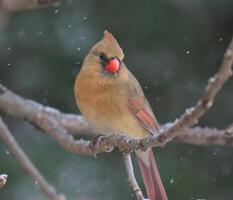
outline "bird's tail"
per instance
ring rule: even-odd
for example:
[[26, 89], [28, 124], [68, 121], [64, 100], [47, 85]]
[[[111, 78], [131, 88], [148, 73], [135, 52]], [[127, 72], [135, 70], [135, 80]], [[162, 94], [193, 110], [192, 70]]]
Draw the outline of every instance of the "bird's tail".
[[148, 150], [144, 152], [140, 151], [136, 152], [137, 157], [140, 168], [141, 173], [143, 177], [144, 182], [147, 193], [150, 200], [167, 200], [167, 198], [166, 193], [161, 180], [159, 173], [153, 154], [152, 149], [148, 149]]

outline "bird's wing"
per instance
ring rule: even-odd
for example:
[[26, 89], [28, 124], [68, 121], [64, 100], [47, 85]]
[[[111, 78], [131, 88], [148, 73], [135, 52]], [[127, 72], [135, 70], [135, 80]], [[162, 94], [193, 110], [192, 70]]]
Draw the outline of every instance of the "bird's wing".
[[155, 134], [159, 132], [159, 125], [148, 102], [144, 95], [143, 91], [142, 91], [141, 87], [136, 79], [137, 78], [133, 78], [135, 79], [134, 84], [130, 84], [130, 86], [128, 92], [128, 107], [131, 112], [136, 118], [141, 125], [148, 131], [152, 134]]
[[145, 102], [143, 102], [147, 99], [143, 100], [142, 98], [133, 97], [129, 97], [128, 99], [129, 103], [129, 108], [132, 113], [136, 118], [141, 125], [148, 131], [152, 134], [158, 133], [159, 129], [159, 125], [156, 119], [152, 113], [151, 108], [147, 106]]

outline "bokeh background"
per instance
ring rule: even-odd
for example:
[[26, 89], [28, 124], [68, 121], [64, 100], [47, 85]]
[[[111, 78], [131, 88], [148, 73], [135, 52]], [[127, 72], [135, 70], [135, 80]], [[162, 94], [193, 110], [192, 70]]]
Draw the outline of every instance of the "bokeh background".
[[[103, 0], [71, 1], [62, 1], [61, 6], [38, 10], [24, 11], [13, 13], [6, 22], [0, 24], [0, 82], [15, 92], [25, 97], [59, 109], [64, 112], [79, 113], [74, 101], [73, 86], [76, 75], [80, 69], [84, 57], [87, 53], [89, 48], [102, 37], [103, 30], [107, 29], [117, 37], [125, 52], [125, 63], [140, 81], [158, 119], [162, 123], [173, 121], [183, 113], [186, 108], [193, 105], [201, 95], [208, 78], [216, 72], [221, 62], [224, 51], [233, 33], [233, 0], [183, 0], [111, 1]], [[96, 158], [77, 155], [67, 152], [48, 136], [44, 134], [28, 123], [5, 115], [1, 113], [16, 139], [45, 177], [60, 191], [65, 193], [69, 200], [103, 200], [134, 199], [132, 192], [128, 184], [123, 162], [121, 155], [118, 151], [108, 154], [100, 155]], [[228, 147], [208, 146], [197, 146], [182, 144], [169, 143], [164, 149], [155, 149], [158, 165], [170, 200], [229, 200], [233, 199], [233, 149]], [[0, 191], [0, 200], [42, 200], [46, 199], [32, 179], [25, 174], [18, 163], [0, 140], [0, 172], [9, 174], [8, 184]], [[200, 126], [224, 128], [233, 121], [233, 79], [226, 83], [216, 100], [213, 108], [200, 120]], [[142, 181], [139, 177], [138, 168], [135, 161], [136, 174], [141, 185]]]

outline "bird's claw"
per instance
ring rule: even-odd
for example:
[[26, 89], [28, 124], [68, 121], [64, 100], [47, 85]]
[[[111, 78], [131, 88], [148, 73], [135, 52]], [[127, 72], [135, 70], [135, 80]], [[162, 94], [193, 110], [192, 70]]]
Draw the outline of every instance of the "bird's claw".
[[95, 137], [91, 144], [91, 149], [93, 153], [94, 157], [96, 157], [97, 150], [99, 149], [101, 141], [102, 141], [103, 135], [99, 135]]
[[[102, 141], [104, 137], [103, 135], [98, 135], [98, 137], [97, 135], [93, 141], [92, 141], [90, 145], [92, 146], [90, 147], [93, 153], [94, 157], [96, 157], [96, 155], [98, 151], [98, 150], [100, 147]], [[113, 147], [109, 147], [105, 149], [105, 152], [110, 152], [114, 149]]]

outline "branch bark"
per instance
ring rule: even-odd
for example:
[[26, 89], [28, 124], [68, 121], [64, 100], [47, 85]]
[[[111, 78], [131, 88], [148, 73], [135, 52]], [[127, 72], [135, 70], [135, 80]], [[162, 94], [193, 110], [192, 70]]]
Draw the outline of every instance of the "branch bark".
[[65, 200], [65, 196], [62, 194], [57, 194], [57, 193], [54, 187], [47, 182], [27, 156], [17, 143], [7, 127], [4, 123], [0, 117], [0, 137], [8, 149], [15, 157], [26, 172], [34, 179], [35, 183], [39, 185], [44, 194], [51, 200]]

